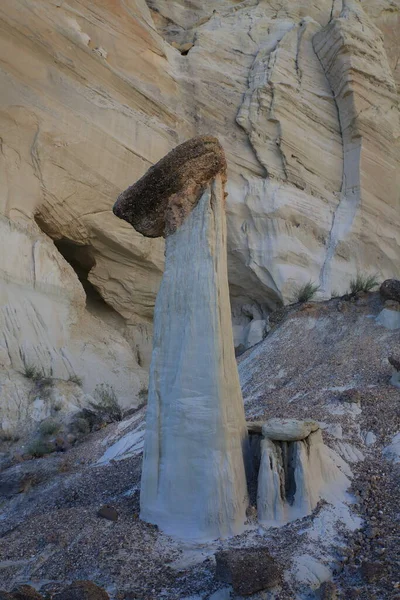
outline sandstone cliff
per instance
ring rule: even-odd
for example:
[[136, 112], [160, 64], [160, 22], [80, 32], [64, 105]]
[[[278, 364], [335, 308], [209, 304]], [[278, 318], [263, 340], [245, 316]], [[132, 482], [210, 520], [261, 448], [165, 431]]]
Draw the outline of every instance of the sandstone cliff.
[[226, 152], [228, 163], [228, 252], [230, 285], [237, 343], [245, 343], [252, 322], [262, 334], [268, 311], [292, 296], [294, 286], [312, 279], [320, 284], [321, 297], [344, 292], [357, 270], [385, 277], [400, 275], [399, 208], [399, 111], [400, 51], [398, 46], [400, 5], [399, 0], [330, 0], [293, 2], [269, 0], [147, 0], [7, 0], [0, 5], [1, 237], [1, 297], [0, 370], [7, 411], [0, 419], [13, 420], [26, 395], [20, 391], [26, 383], [17, 373], [32, 362], [61, 380], [76, 374], [84, 377], [84, 393], [91, 393], [101, 381], [111, 383], [126, 406], [136, 402], [139, 389], [145, 385], [151, 338], [152, 313], [163, 266], [163, 241], [145, 239], [114, 217], [110, 209], [117, 195], [178, 143], [198, 133], [217, 134]]

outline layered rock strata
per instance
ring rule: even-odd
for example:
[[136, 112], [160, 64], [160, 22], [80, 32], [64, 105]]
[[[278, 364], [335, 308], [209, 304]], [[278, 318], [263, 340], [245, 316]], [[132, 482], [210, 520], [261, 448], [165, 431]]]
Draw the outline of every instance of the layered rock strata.
[[234, 353], [227, 274], [226, 250], [225, 197], [224, 189], [225, 163], [222, 149], [215, 138], [204, 137], [191, 140], [179, 147], [149, 171], [145, 177], [121, 195], [113, 211], [147, 235], [166, 235], [166, 254], [165, 269], [155, 307], [153, 354], [151, 363], [141, 495], [141, 518], [156, 524], [168, 533], [184, 538], [200, 540], [230, 535], [242, 530], [246, 516], [247, 494], [244, 458], [247, 436], [243, 405]]

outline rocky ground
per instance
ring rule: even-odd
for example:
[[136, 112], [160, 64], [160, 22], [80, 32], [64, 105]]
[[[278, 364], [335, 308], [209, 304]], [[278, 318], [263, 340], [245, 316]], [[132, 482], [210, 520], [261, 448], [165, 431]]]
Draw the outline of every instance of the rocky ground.
[[[353, 473], [350, 495], [333, 505], [322, 501], [311, 515], [282, 527], [266, 528], [257, 525], [255, 510], [250, 511], [246, 533], [231, 539], [203, 545], [180, 544], [138, 518], [143, 410], [121, 423], [114, 423], [89, 435], [69, 449], [40, 458], [24, 460], [16, 443], [4, 442], [1, 449], [0, 497], [0, 589], [11, 590], [16, 584], [29, 583], [42, 592], [52, 594], [76, 579], [89, 579], [105, 588], [112, 599], [220, 600], [236, 597], [230, 587], [215, 578], [215, 553], [220, 549], [255, 547], [266, 547], [285, 573], [281, 588], [252, 596], [259, 599], [330, 598], [380, 600], [400, 598], [399, 489], [399, 464], [390, 460], [383, 452], [400, 428], [400, 390], [390, 384], [392, 369], [387, 356], [400, 354], [400, 330], [390, 330], [377, 323], [376, 318], [384, 307], [378, 294], [361, 294], [357, 298], [332, 300], [326, 303], [309, 303], [284, 310], [271, 321], [276, 323], [266, 340], [239, 358], [239, 365], [248, 419], [259, 421], [272, 417], [313, 418], [320, 423], [326, 443], [344, 459]], [[116, 510], [103, 511], [112, 521], [97, 514], [106, 504]], [[334, 587], [321, 587], [325, 579], [333, 579]]]

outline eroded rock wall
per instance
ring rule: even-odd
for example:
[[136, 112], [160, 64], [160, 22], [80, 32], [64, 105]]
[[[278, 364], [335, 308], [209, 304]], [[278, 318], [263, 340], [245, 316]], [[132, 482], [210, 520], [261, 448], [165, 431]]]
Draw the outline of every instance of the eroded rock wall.
[[[2, 310], [7, 316], [9, 347], [1, 340], [0, 356], [5, 356], [4, 377], [12, 376], [20, 367], [18, 356], [28, 311], [24, 303], [32, 296], [35, 308], [30, 319], [37, 356], [47, 355], [48, 343], [58, 354], [74, 340], [83, 347], [100, 347], [94, 331], [101, 330], [108, 341], [111, 329], [121, 351], [118, 359], [111, 353], [101, 369], [101, 380], [112, 379], [117, 360], [140, 377], [149, 363], [154, 303], [163, 268], [163, 241], [145, 239], [111, 215], [111, 207], [117, 195], [178, 143], [203, 132], [219, 136], [228, 159], [228, 263], [237, 345], [253, 321], [261, 321], [260, 332], [269, 310], [291, 298], [295, 286], [311, 279], [321, 284], [320, 296], [345, 292], [357, 270], [383, 278], [399, 276], [399, 111], [398, 107], [400, 6], [398, 0], [332, 0], [295, 2], [268, 0], [221, 1], [151, 0], [9, 0], [0, 4], [0, 76], [1, 168], [0, 209], [7, 238], [14, 227], [24, 239], [22, 246], [13, 233], [2, 254]], [[81, 351], [71, 351], [84, 373], [88, 393], [99, 377]], [[38, 273], [69, 272], [53, 278], [51, 294], [32, 280], [33, 264]], [[120, 394], [128, 401], [132, 375], [118, 375]], [[39, 315], [45, 310], [46, 337]]]

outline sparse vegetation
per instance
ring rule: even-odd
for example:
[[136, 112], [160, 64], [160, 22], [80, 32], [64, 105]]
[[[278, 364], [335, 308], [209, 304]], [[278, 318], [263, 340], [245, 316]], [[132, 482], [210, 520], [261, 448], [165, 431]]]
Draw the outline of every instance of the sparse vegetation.
[[40, 371], [34, 365], [29, 363], [25, 363], [24, 365], [24, 369], [23, 374], [26, 378], [31, 379], [35, 382], [41, 375]]
[[331, 298], [336, 298], [340, 297], [340, 295], [338, 291], [336, 290], [332, 290], [331, 293]]
[[119, 405], [115, 391], [112, 385], [104, 384], [100, 384], [95, 387], [94, 395], [98, 401], [97, 403], [93, 402], [90, 403], [91, 408], [105, 417], [111, 422], [123, 420], [123, 413]]
[[41, 435], [46, 436], [54, 435], [56, 433], [60, 430], [61, 426], [60, 424], [55, 421], [51, 420], [48, 420], [41, 423], [39, 428]]
[[355, 279], [352, 279], [350, 283], [350, 294], [354, 295], [359, 292], [370, 292], [371, 290], [379, 285], [379, 281], [377, 279], [377, 275], [365, 275], [358, 273]]
[[51, 453], [51, 449], [49, 445], [44, 441], [40, 439], [38, 439], [31, 442], [31, 443], [27, 448], [27, 454], [28, 454], [36, 458], [39, 458], [47, 454]]
[[138, 397], [141, 403], [145, 403], [147, 402], [148, 394], [148, 390], [147, 388], [143, 388], [139, 391], [138, 396]]
[[296, 288], [294, 296], [294, 301], [302, 303], [311, 300], [319, 289], [320, 285], [314, 283], [314, 282], [310, 281], [305, 284]]
[[83, 383], [83, 379], [77, 375], [75, 374], [71, 375], [70, 376], [68, 379], [69, 382], [74, 383], [79, 386], [81, 387]]
[[44, 372], [43, 369], [39, 368], [31, 363], [24, 363], [24, 367], [23, 374], [26, 378], [31, 379], [36, 385], [37, 391], [39, 391], [42, 398], [48, 398], [50, 392], [49, 388], [50, 388], [54, 385], [54, 381], [52, 377]]
[[90, 433], [91, 428], [90, 424], [86, 418], [78, 416], [74, 418], [74, 419], [71, 423], [70, 428], [73, 432], [82, 434], [86, 435], [86, 434]]
[[19, 440], [19, 435], [8, 430], [5, 430], [0, 427], [0, 441], [3, 442], [15, 442]]

